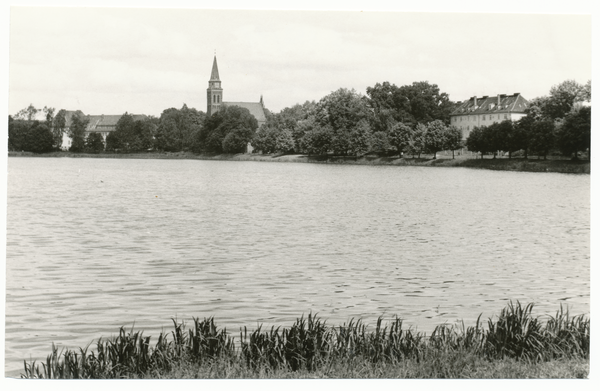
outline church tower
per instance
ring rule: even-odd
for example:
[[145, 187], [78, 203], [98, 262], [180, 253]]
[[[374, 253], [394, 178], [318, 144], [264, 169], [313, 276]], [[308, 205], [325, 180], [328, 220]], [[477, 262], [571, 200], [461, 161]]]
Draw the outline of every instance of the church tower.
[[222, 102], [223, 89], [221, 87], [221, 82], [219, 76], [217, 64], [216, 55], [215, 55], [212, 68], [211, 76], [209, 81], [209, 85], [207, 91], [207, 115], [210, 116], [219, 110]]

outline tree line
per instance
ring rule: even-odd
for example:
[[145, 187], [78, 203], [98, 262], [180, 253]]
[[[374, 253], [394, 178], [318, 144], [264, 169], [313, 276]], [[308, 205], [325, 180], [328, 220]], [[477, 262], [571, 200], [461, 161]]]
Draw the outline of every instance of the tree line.
[[525, 111], [526, 115], [515, 122], [508, 120], [487, 126], [475, 127], [466, 140], [466, 145], [469, 150], [480, 152], [482, 157], [485, 153], [490, 154], [495, 158], [498, 151], [507, 152], [510, 159], [513, 152], [522, 150], [525, 158], [531, 153], [544, 158], [554, 151], [578, 160], [579, 153], [586, 151], [591, 155], [591, 107], [583, 104], [583, 102], [591, 102], [591, 80], [584, 85], [579, 84], [572, 80], [568, 80], [551, 88], [549, 95], [533, 99]]
[[196, 153], [243, 153], [249, 143], [256, 152], [270, 154], [299, 153], [313, 155], [359, 156], [371, 153], [381, 156], [408, 155], [419, 157], [426, 152], [435, 156], [439, 151], [454, 151], [464, 147], [482, 154], [504, 151], [511, 156], [513, 152], [523, 150], [525, 155], [534, 153], [544, 157], [553, 150], [577, 157], [579, 152], [590, 150], [591, 108], [580, 103], [591, 100], [591, 81], [582, 86], [573, 81], [567, 81], [551, 88], [549, 96], [533, 99], [526, 111], [526, 116], [516, 122], [506, 121], [485, 127], [476, 127], [470, 134], [465, 144], [460, 129], [449, 125], [451, 112], [458, 106], [436, 84], [417, 82], [399, 87], [388, 82], [378, 83], [366, 89], [366, 95], [342, 88], [323, 97], [318, 102], [310, 101], [285, 108], [278, 113], [266, 112], [267, 121], [259, 128], [256, 120], [247, 109], [235, 106], [226, 106], [210, 117], [203, 112], [183, 105], [181, 109], [171, 108], [164, 110], [158, 118], [151, 116], [137, 120], [129, 113], [122, 115], [115, 128], [104, 140], [100, 134], [86, 131], [89, 119], [79, 111], [70, 116], [70, 126], [66, 126], [66, 111], [44, 107], [45, 121], [34, 120], [39, 111], [32, 105], [9, 118], [9, 149], [36, 152], [45, 152], [61, 149], [64, 132], [71, 138], [70, 151], [96, 153], [104, 151], [129, 153], [152, 150], [169, 152], [190, 151]]
[[342, 88], [327, 95], [317, 102], [307, 102], [283, 109], [280, 113], [267, 115], [267, 121], [256, 133], [251, 142], [255, 149], [264, 153], [305, 153], [311, 155], [332, 154], [346, 156], [358, 156], [370, 153], [376, 153], [380, 155], [390, 155], [407, 153], [419, 157], [423, 153], [432, 153], [435, 157], [437, 152], [444, 150], [455, 150], [461, 147], [461, 131], [453, 126], [448, 126], [450, 114], [457, 105], [449, 99], [447, 94], [440, 91], [437, 85], [426, 82], [419, 82], [399, 87], [384, 81], [368, 88], [366, 97], [354, 91]]

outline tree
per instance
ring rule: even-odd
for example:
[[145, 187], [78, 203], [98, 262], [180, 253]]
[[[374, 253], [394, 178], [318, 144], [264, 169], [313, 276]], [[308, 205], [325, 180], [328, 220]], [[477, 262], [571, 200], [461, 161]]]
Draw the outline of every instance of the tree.
[[276, 149], [276, 139], [277, 133], [275, 129], [267, 124], [262, 125], [257, 131], [252, 139], [251, 144], [256, 152], [260, 151], [264, 154], [274, 153]]
[[87, 126], [90, 120], [79, 115], [73, 115], [71, 118], [71, 124], [69, 130], [69, 136], [72, 140], [71, 145], [72, 146], [68, 149], [72, 152], [80, 152], [84, 151], [85, 147], [85, 131]]
[[53, 140], [52, 133], [48, 125], [41, 123], [37, 121], [34, 121], [29, 131], [28, 150], [35, 153], [41, 153], [48, 152], [52, 151], [53, 147]]
[[371, 143], [372, 151], [380, 155], [385, 155], [389, 154], [389, 151], [394, 150], [389, 140], [388, 134], [383, 131], [377, 131], [372, 134]]
[[9, 115], [8, 132], [8, 149], [11, 151], [24, 151], [28, 149], [27, 144], [27, 140], [30, 126], [27, 121], [15, 119]]
[[369, 151], [371, 147], [371, 140], [372, 136], [370, 127], [367, 121], [363, 119], [356, 124], [352, 129], [350, 133], [349, 144], [349, 150], [353, 155], [357, 156], [362, 155]]
[[86, 152], [94, 153], [96, 154], [104, 150], [104, 141], [101, 134], [96, 132], [92, 132], [88, 134], [85, 143], [85, 148]]
[[125, 152], [131, 152], [136, 141], [135, 132], [135, 121], [132, 114], [125, 112], [119, 119], [115, 127], [114, 133], [119, 141], [119, 149], [121, 149]]
[[440, 92], [438, 85], [424, 81], [398, 87], [388, 82], [378, 83], [372, 87], [368, 87], [366, 91], [369, 98], [369, 104], [373, 113], [373, 130], [378, 131], [389, 131], [389, 123], [402, 122], [415, 126], [418, 122], [425, 123], [440, 120], [449, 124], [450, 114], [454, 109], [455, 104], [449, 100], [448, 94]]
[[445, 138], [444, 149], [452, 150], [452, 158], [455, 159], [455, 150], [462, 148], [463, 144], [462, 137], [462, 131], [457, 127], [452, 125], [446, 129]]
[[436, 156], [437, 152], [443, 150], [446, 144], [446, 127], [441, 120], [436, 120], [428, 123], [426, 133], [425, 131], [424, 140], [425, 148], [428, 152], [433, 153], [433, 159], [437, 158]]
[[156, 125], [154, 132], [154, 144], [157, 149], [171, 152], [180, 151], [186, 151], [190, 150], [196, 152], [202, 151], [203, 147], [200, 142], [201, 136], [199, 133], [203, 125], [206, 116], [204, 112], [188, 107], [185, 103], [181, 109], [170, 108], [163, 111], [157, 124], [152, 120], [149, 122]]
[[557, 143], [559, 148], [562, 153], [568, 156], [572, 156], [574, 160], [578, 160], [578, 152], [583, 151], [590, 150], [590, 157], [591, 155], [591, 107], [587, 106], [575, 107], [564, 119], [557, 130]]
[[425, 151], [426, 145], [425, 137], [427, 132], [427, 126], [423, 124], [418, 123], [415, 128], [412, 137], [408, 146], [407, 151], [414, 156], [416, 154], [419, 159], [421, 154]]
[[333, 130], [330, 125], [322, 126], [312, 120], [311, 122], [305, 124], [306, 130], [301, 142], [303, 150], [310, 155], [326, 155], [331, 150], [331, 146], [333, 135]]
[[66, 112], [64, 109], [60, 109], [56, 115], [53, 120], [52, 126], [53, 140], [53, 147], [57, 150], [61, 149], [63, 140], [63, 135], [65, 131], [66, 127]]
[[332, 132], [332, 136], [330, 142], [330, 148], [337, 154], [345, 155], [356, 147], [350, 145], [350, 135], [360, 121], [364, 120], [369, 121], [370, 113], [366, 98], [359, 94], [354, 90], [348, 90], [343, 88], [329, 94], [321, 99], [317, 104], [315, 108], [315, 120], [321, 126], [329, 126]]
[[545, 161], [548, 153], [555, 146], [555, 128], [554, 121], [550, 119], [542, 119], [532, 123], [528, 130], [529, 138], [529, 149], [538, 155], [538, 160], [540, 155], [544, 157]]
[[[240, 152], [245, 151], [247, 146], [251, 141], [258, 126], [257, 121], [248, 109], [235, 106], [225, 106], [211, 116], [207, 116], [201, 129], [197, 134], [196, 142], [202, 151], [221, 153], [226, 150], [230, 152], [238, 151]], [[224, 141], [230, 133], [235, 133], [228, 138], [227, 142]], [[243, 151], [241, 147], [242, 143], [244, 146]]]
[[162, 115], [161, 118], [160, 123], [158, 126], [154, 142], [155, 148], [162, 151], [173, 152], [178, 151], [181, 145], [180, 136], [180, 132], [177, 126], [176, 122], [174, 118], [170, 118], [162, 119]]
[[106, 138], [105, 150], [108, 152], [119, 152], [122, 148], [122, 144], [118, 135], [113, 131], [114, 132], [109, 132]]
[[228, 131], [225, 137], [222, 142], [222, 151], [226, 153], [244, 153], [250, 140], [252, 139], [253, 133], [252, 129], [248, 127], [240, 126]]
[[36, 115], [39, 110], [35, 108], [31, 103], [27, 108], [21, 110], [15, 115], [14, 119], [21, 120], [33, 121], [34, 120]]
[[390, 144], [395, 147], [398, 152], [399, 157], [401, 157], [404, 150], [410, 145], [412, 140], [415, 135], [415, 131], [408, 125], [401, 122], [397, 122], [399, 123], [394, 124], [390, 130], [389, 135]]
[[512, 152], [522, 149], [526, 148], [527, 141], [524, 133], [520, 132], [518, 127], [514, 126], [514, 123], [510, 120], [505, 120], [498, 124], [496, 128], [498, 132], [497, 136], [499, 140], [497, 147], [497, 150], [508, 152], [509, 156], [509, 160], [512, 156]]
[[578, 102], [582, 102], [591, 99], [591, 80], [588, 85], [581, 85], [573, 80], [567, 80], [552, 87], [550, 91], [550, 95], [544, 103], [543, 109], [544, 115], [552, 119], [564, 118], [571, 110], [574, 104]]
[[466, 140], [466, 145], [468, 150], [481, 153], [482, 160], [484, 153], [490, 152], [492, 151], [489, 140], [486, 135], [487, 127], [483, 126], [477, 127], [476, 125], [470, 133]]
[[275, 151], [278, 153], [289, 153], [295, 149], [295, 145], [292, 132], [288, 129], [284, 129], [276, 134], [275, 147]]

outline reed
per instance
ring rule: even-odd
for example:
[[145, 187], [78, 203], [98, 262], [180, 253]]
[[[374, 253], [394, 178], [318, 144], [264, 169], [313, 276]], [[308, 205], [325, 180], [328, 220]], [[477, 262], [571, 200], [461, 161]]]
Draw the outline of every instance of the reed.
[[[361, 368], [375, 368], [383, 374], [400, 367], [407, 376], [432, 378], [465, 377], [483, 362], [503, 362], [511, 360], [529, 365], [567, 360], [589, 360], [590, 320], [582, 315], [573, 317], [561, 306], [555, 315], [544, 322], [532, 315], [533, 304], [522, 305], [517, 301], [502, 309], [498, 317], [487, 319], [487, 330], [479, 317], [474, 326], [465, 327], [464, 322], [454, 325], [443, 324], [435, 328], [430, 336], [403, 327], [402, 319], [396, 317], [384, 325], [384, 317], [379, 317], [374, 327], [369, 328], [359, 319], [331, 328], [316, 315], [300, 316], [290, 328], [273, 327], [264, 331], [261, 326], [251, 332], [245, 327], [240, 330], [238, 349], [235, 339], [227, 334], [226, 329], [219, 329], [212, 318], [198, 319], [193, 317], [193, 327], [185, 332], [185, 323], [173, 320], [174, 329], [169, 335], [161, 332], [155, 345], [151, 346], [150, 337], [144, 337], [142, 332], [121, 328], [116, 338], [97, 341], [95, 349], [59, 350], [53, 343], [51, 353], [41, 365], [24, 362], [24, 378], [161, 378], [164, 374], [186, 368], [185, 374], [195, 371], [195, 376], [223, 378], [238, 374], [245, 377], [271, 377], [281, 373], [330, 377], [337, 373], [354, 374], [358, 377], [366, 377]], [[376, 372], [371, 377], [380, 377]]]

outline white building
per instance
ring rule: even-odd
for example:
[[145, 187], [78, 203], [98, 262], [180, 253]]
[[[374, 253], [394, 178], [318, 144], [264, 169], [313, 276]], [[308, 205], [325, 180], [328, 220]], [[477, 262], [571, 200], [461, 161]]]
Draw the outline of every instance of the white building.
[[475, 126], [487, 126], [497, 122], [501, 122], [508, 119], [516, 121], [525, 116], [525, 111], [529, 102], [518, 93], [512, 95], [501, 94], [494, 97], [485, 96], [478, 98], [475, 96], [459, 104], [458, 108], [453, 111], [450, 116], [450, 124], [462, 130], [463, 139], [467, 138]]

